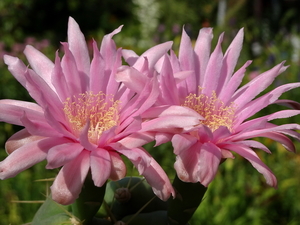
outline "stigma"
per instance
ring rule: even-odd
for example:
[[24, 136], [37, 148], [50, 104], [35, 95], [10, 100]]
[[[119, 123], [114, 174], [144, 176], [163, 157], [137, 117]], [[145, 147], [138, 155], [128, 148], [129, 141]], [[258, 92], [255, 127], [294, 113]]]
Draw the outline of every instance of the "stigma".
[[[235, 108], [233, 103], [227, 106], [219, 99], [214, 90], [210, 96], [203, 94], [198, 95], [190, 93], [185, 99], [183, 106], [188, 107], [194, 110], [206, 119], [200, 121], [200, 125], [201, 124], [208, 126], [213, 132], [221, 126], [226, 126], [231, 132], [232, 130], [235, 117]], [[201, 93], [201, 88], [199, 88], [199, 89]]]
[[66, 99], [64, 103], [64, 109], [63, 109], [72, 131], [76, 136], [79, 136], [84, 126], [89, 122], [88, 137], [90, 142], [96, 144], [100, 137], [103, 132], [117, 125], [119, 121], [119, 101], [114, 101], [113, 96], [108, 96], [101, 92], [95, 94], [91, 92], [86, 92]]

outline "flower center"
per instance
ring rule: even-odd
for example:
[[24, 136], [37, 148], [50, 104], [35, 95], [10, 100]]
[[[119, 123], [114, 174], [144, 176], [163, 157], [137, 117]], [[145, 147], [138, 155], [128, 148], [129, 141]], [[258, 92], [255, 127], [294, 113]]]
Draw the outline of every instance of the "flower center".
[[233, 102], [229, 106], [225, 106], [223, 102], [218, 98], [214, 91], [210, 97], [204, 94], [197, 95], [192, 93], [187, 96], [183, 105], [192, 109], [199, 113], [199, 114], [205, 118], [205, 120], [201, 120], [200, 123], [207, 126], [213, 131], [217, 130], [221, 126], [226, 126], [231, 132], [235, 116], [235, 108]]
[[67, 98], [64, 104], [64, 111], [67, 118], [74, 133], [78, 136], [83, 128], [88, 121], [90, 124], [88, 134], [89, 141], [96, 144], [102, 133], [107, 130], [118, 124], [119, 118], [119, 111], [118, 107], [119, 101], [114, 101], [112, 96], [110, 99], [109, 97], [100, 91], [98, 94], [94, 94], [91, 92], [87, 92], [78, 95], [80, 96], [74, 96], [71, 98]]

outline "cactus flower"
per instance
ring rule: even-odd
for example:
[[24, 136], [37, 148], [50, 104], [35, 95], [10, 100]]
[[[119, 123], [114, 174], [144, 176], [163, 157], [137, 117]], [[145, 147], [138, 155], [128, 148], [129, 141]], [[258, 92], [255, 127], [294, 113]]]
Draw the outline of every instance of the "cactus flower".
[[[137, 81], [144, 82], [142, 78], [145, 73], [149, 77], [156, 76], [158, 80], [161, 94], [158, 98], [156, 106], [145, 112], [142, 116], [152, 118], [155, 113], [166, 107], [179, 106], [190, 109], [202, 117], [196, 126], [185, 129], [161, 130], [157, 132], [156, 140], [161, 143], [171, 140], [176, 154], [176, 161], [174, 165], [178, 176], [182, 181], [195, 183], [199, 182], [206, 186], [214, 179], [221, 161], [227, 158], [234, 158], [233, 152], [238, 154], [248, 160], [256, 170], [262, 174], [269, 185], [276, 187], [277, 181], [273, 173], [260, 159], [253, 149], [260, 149], [268, 153], [271, 151], [263, 144], [255, 140], [247, 140], [256, 137], [266, 137], [279, 142], [288, 150], [294, 152], [295, 148], [294, 144], [287, 136], [299, 139], [299, 134], [295, 130], [300, 129], [299, 124], [290, 124], [276, 125], [270, 122], [271, 120], [290, 117], [299, 114], [300, 110], [284, 110], [254, 119], [250, 118], [267, 106], [276, 102], [282, 93], [300, 86], [300, 83], [292, 83], [282, 85], [269, 92], [257, 97], [261, 93], [270, 85], [278, 75], [285, 71], [287, 67], [282, 63], [252, 79], [249, 83], [239, 87], [245, 74], [246, 69], [252, 61], [247, 61], [242, 67], [235, 71], [236, 66], [242, 46], [244, 31], [240, 30], [224, 54], [221, 48], [223, 33], [219, 38], [216, 48], [211, 52], [212, 28], [202, 28], [194, 46], [186, 33], [183, 29], [178, 58], [172, 51], [157, 61], [153, 67], [156, 72], [150, 70], [146, 72], [142, 64], [144, 56], [138, 56], [132, 51], [124, 50], [123, 54], [130, 66], [117, 74], [118, 79], [134, 90], [131, 84]], [[172, 121], [185, 123], [185, 119], [177, 118], [181, 111], [174, 111], [174, 115], [168, 117], [168, 124]]]
[[[9, 154], [7, 158], [0, 162], [0, 179], [6, 179], [15, 176], [22, 171], [43, 160], [47, 160], [46, 169], [61, 168], [51, 187], [52, 198], [60, 204], [71, 204], [78, 197], [89, 170], [95, 186], [101, 187], [108, 179], [119, 180], [126, 175], [125, 165], [120, 155], [125, 155], [132, 162], [151, 185], [156, 195], [166, 201], [174, 191], [166, 174], [154, 159], [142, 147], [128, 148], [120, 146], [116, 149], [112, 146], [142, 128], [142, 119], [138, 116], [154, 104], [159, 94], [157, 86], [152, 82], [148, 82], [142, 87], [143, 91], [139, 94], [127, 88], [122, 83], [115, 81], [115, 73], [121, 65], [121, 49], [117, 49], [112, 37], [120, 31], [120, 27], [104, 37], [99, 51], [96, 42], [93, 43], [93, 57], [91, 61], [85, 39], [78, 25], [72, 17], [68, 24], [68, 43], [62, 43], [64, 50], [64, 55], [61, 60], [57, 52], [54, 63], [38, 50], [31, 46], [26, 46], [24, 52], [31, 67], [28, 67], [18, 58], [6, 55], [4, 60], [13, 76], [26, 88], [36, 103], [23, 101], [6, 99], [0, 100], [0, 121], [22, 126], [25, 128], [13, 135], [6, 143], [6, 149]], [[167, 52], [168, 48], [161, 51], [161, 56]], [[134, 141], [131, 136], [129, 141]]]

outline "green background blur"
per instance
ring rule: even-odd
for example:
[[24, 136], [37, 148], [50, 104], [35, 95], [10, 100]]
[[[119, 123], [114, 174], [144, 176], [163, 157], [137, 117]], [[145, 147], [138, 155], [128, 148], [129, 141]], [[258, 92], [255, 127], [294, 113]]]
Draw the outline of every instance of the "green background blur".
[[[45, 53], [50, 59], [54, 58], [55, 51], [60, 48], [60, 41], [66, 41], [67, 24], [68, 16], [72, 16], [79, 24], [89, 43], [94, 39], [100, 43], [103, 35], [124, 24], [123, 31], [114, 38], [118, 46], [135, 50], [139, 54], [155, 44], [170, 40], [174, 41], [174, 50], [178, 48], [183, 25], [193, 40], [197, 37], [199, 29], [206, 26], [214, 27], [214, 44], [221, 32], [225, 31], [223, 49], [224, 51], [241, 26], [245, 28], [245, 41], [237, 69], [249, 59], [253, 60], [244, 82], [248, 81], [257, 74], [270, 68], [284, 60], [289, 67], [287, 71], [280, 76], [268, 90], [284, 83], [299, 81], [300, 45], [300, 1], [296, 0], [169, 0], [162, 1], [156, 0], [62, 0], [58, 1], [48, 0], [0, 0], [0, 98], [31, 100], [25, 89], [21, 87], [8, 71], [2, 60], [4, 54], [17, 56], [26, 61], [22, 53], [26, 44], [30, 44]], [[250, 224], [255, 225], [295, 225], [300, 223], [300, 155], [288, 152], [279, 144], [267, 139], [258, 139], [269, 147], [274, 154], [269, 155], [262, 151], [257, 151], [262, 160], [272, 169], [278, 179], [278, 189], [274, 189], [266, 185], [263, 177], [245, 160], [238, 156], [233, 160], [227, 160], [221, 166], [216, 178], [210, 186], [201, 205], [191, 221], [191, 225], [219, 225], [223, 224], [240, 225]], [[58, 170], [45, 170], [45, 161], [11, 178], [0, 182], [0, 225], [30, 224], [34, 214], [47, 194], [52, 181], [40, 181], [38, 180], [55, 177]], [[151, 144], [147, 144], [147, 148], [173, 179], [174, 174], [173, 165], [175, 159], [170, 143], [153, 149]], [[7, 157], [4, 147], [5, 141], [21, 127], [0, 123], [0, 161]], [[283, 98], [300, 100], [300, 90], [296, 89], [284, 94]], [[300, 116], [277, 121], [274, 123], [298, 123]], [[284, 107], [274, 105], [264, 110], [260, 115], [273, 112]], [[129, 175], [137, 173], [129, 171]], [[296, 143], [298, 150], [300, 145]]]

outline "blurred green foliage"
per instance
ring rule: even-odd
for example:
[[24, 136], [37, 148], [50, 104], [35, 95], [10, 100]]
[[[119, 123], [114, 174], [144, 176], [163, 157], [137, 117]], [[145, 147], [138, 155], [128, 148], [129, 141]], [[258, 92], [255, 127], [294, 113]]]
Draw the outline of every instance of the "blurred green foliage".
[[[149, 32], [148, 40], [141, 42], [144, 37], [141, 32], [142, 23], [137, 12], [143, 8], [142, 0], [136, 1], [106, 0], [63, 0], [59, 1], [45, 0], [0, 0], [0, 55], [9, 54], [25, 59], [21, 52], [26, 44], [32, 44], [52, 59], [60, 41], [64, 41], [66, 37], [67, 21], [68, 16], [74, 17], [87, 37], [88, 41], [92, 38], [100, 41], [104, 34], [110, 32], [121, 24], [125, 25], [122, 32], [115, 37], [117, 44], [134, 50], [138, 53], [142, 53], [146, 48], [154, 44], [169, 40], [174, 40], [174, 50], [178, 49], [180, 39], [181, 29], [184, 24], [186, 30], [193, 39], [197, 38], [198, 30], [203, 26], [214, 26], [214, 44], [219, 34], [225, 30], [223, 49], [227, 47], [240, 27], [245, 27], [245, 41], [237, 69], [250, 58], [254, 62], [248, 69], [247, 76], [243, 82], [248, 82], [257, 73], [261, 73], [286, 59], [286, 65], [290, 65], [287, 71], [276, 79], [270, 90], [282, 83], [295, 82], [299, 81], [300, 46], [299, 24], [297, 17], [299, 9], [299, 1], [237, 0], [227, 0], [226, 13], [222, 24], [217, 24], [218, 0], [194, 0], [184, 1], [178, 0], [154, 1], [160, 3], [150, 8], [157, 11], [155, 20], [148, 17], [148, 21], [157, 23], [157, 27]], [[258, 152], [263, 161], [273, 170], [278, 180], [278, 189], [271, 188], [266, 185], [263, 177], [245, 160], [238, 156], [234, 160], [228, 159], [221, 166], [216, 178], [209, 187], [204, 199], [191, 222], [192, 225], [201, 224], [217, 225], [222, 224], [242, 225], [246, 224], [261, 225], [277, 224], [282, 225], [296, 225], [300, 219], [300, 177], [300, 155], [285, 151], [281, 145], [267, 139], [258, 139], [270, 148], [273, 154], [269, 155], [264, 152]], [[45, 170], [45, 161], [21, 173], [15, 177], [0, 182], [0, 225], [29, 223], [40, 205], [35, 201], [44, 200], [51, 182], [38, 182], [37, 180], [54, 177], [58, 170]], [[24, 88], [20, 86], [10, 74], [2, 61], [0, 61], [0, 98], [30, 100], [30, 97]], [[153, 143], [149, 143], [146, 147], [173, 179], [174, 175], [173, 165], [175, 158], [170, 143], [152, 148]], [[0, 161], [6, 157], [4, 146], [5, 141], [21, 127], [0, 123]], [[283, 98], [291, 99], [299, 101], [300, 93], [298, 89], [284, 94]], [[277, 121], [275, 123], [297, 123], [300, 116]], [[260, 115], [278, 110], [280, 106], [273, 105], [262, 111]], [[136, 175], [136, 171], [129, 169], [132, 167], [128, 161], [128, 175]], [[30, 203], [22, 203], [16, 201], [33, 201]], [[295, 144], [299, 149], [299, 143]]]

